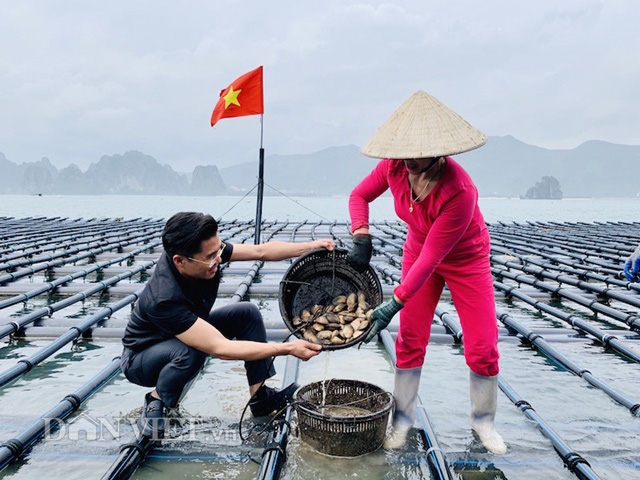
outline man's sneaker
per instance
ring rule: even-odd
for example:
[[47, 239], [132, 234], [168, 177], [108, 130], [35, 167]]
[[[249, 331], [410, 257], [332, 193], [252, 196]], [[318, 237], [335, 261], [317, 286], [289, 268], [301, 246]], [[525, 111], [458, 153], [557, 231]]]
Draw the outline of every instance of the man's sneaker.
[[156, 438], [162, 438], [164, 434], [166, 419], [164, 402], [152, 396], [149, 392], [145, 396], [143, 411], [138, 421], [138, 425], [142, 436]]
[[263, 385], [260, 388], [251, 398], [249, 405], [252, 413], [254, 417], [258, 417], [270, 415], [272, 413], [280, 410], [285, 407], [287, 403], [291, 400], [295, 391], [299, 388], [298, 384], [294, 382], [282, 390], [279, 390]]

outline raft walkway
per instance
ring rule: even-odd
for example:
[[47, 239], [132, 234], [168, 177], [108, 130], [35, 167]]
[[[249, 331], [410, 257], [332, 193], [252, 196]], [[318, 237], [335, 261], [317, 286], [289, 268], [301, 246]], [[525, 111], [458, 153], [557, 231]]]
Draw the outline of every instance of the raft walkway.
[[[520, 424], [513, 429], [538, 430], [557, 464], [544, 467], [546, 475], [557, 470], [558, 478], [640, 478], [640, 389], [640, 284], [630, 284], [621, 274], [623, 263], [640, 241], [640, 223], [616, 222], [526, 222], [491, 224], [491, 260], [497, 303], [501, 350], [514, 349], [513, 358], [503, 359], [500, 387], [512, 413], [519, 412]], [[136, 301], [162, 252], [161, 237], [163, 219], [132, 219], [8, 218], [0, 218], [0, 358], [0, 396], [23, 389], [25, 409], [39, 409], [33, 422], [21, 430], [3, 428], [2, 420], [13, 416], [0, 405], [0, 473], [11, 464], [16, 479], [39, 461], [38, 449], [49, 441], [46, 436], [76, 418], [93, 395], [108, 403], [107, 385], [121, 375], [117, 359], [111, 358], [77, 390], [60, 391], [30, 406], [30, 399], [41, 378], [38, 372], [50, 363], [67, 363], [66, 375], [84, 376], [81, 364], [72, 365], [74, 348], [79, 345], [116, 345], [122, 336], [132, 304]], [[414, 446], [418, 460], [417, 478], [508, 478], [509, 465], [499, 469], [500, 458], [446, 449], [451, 439], [438, 439], [443, 426], [436, 416], [430, 416], [429, 396], [422, 391], [417, 428], [421, 435]], [[512, 385], [520, 374], [529, 378], [541, 360], [546, 367], [565, 373], [565, 382], [581, 392], [573, 408], [589, 419], [584, 431], [618, 432], [625, 442], [598, 445], [559, 422], [547, 421], [535, 406], [549, 403], [544, 391], [554, 389], [544, 367], [539, 373], [539, 388], [529, 389], [525, 398]], [[224, 267], [219, 295], [220, 303], [246, 300], [276, 304], [280, 282], [290, 262], [234, 262]], [[406, 226], [397, 220], [372, 223], [374, 246], [372, 265], [382, 280], [386, 298], [400, 279], [402, 245], [407, 235]], [[349, 248], [352, 239], [346, 222], [263, 220], [263, 238], [296, 242], [332, 237], [340, 247]], [[287, 448], [292, 410], [287, 410], [285, 421], [275, 422], [255, 478], [299, 478], [300, 472], [287, 474]], [[425, 370], [429, 369], [430, 350], [462, 351], [464, 339], [450, 296], [446, 288], [435, 317]], [[135, 445], [130, 438], [119, 440], [123, 450], [110, 452], [114, 460], [127, 457], [126, 465], [113, 464], [95, 477], [129, 478], [157, 444]], [[253, 242], [254, 221], [233, 220], [220, 222], [220, 237], [232, 243]], [[264, 316], [270, 341], [283, 341], [290, 334], [278, 314]], [[378, 347], [392, 369], [392, 343], [399, 326], [395, 318]], [[296, 379], [308, 366], [297, 362], [286, 367], [285, 379]], [[612, 411], [624, 427], [610, 423], [610, 415], [590, 408], [597, 403]], [[441, 371], [442, 384], [445, 389], [447, 372]], [[520, 365], [515, 364], [515, 358], [529, 358]], [[505, 409], [501, 403], [497, 425]], [[535, 473], [517, 478], [538, 478]], [[583, 391], [575, 382], [589, 386]], [[376, 378], [361, 378], [375, 384]]]

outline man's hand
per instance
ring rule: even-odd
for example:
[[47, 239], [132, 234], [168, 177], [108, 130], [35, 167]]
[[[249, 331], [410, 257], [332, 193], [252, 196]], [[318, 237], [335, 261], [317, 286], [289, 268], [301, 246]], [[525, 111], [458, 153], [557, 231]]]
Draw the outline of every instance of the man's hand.
[[371, 235], [367, 234], [357, 234], [352, 237], [353, 247], [349, 252], [347, 258], [347, 262], [357, 271], [361, 273], [367, 269], [372, 255], [372, 244]]
[[388, 326], [394, 316], [405, 306], [397, 301], [395, 295], [391, 299], [379, 305], [374, 311], [371, 316], [371, 321], [374, 321], [373, 326], [364, 339], [364, 343], [369, 343], [377, 334]]
[[624, 268], [624, 272], [627, 279], [631, 282], [640, 282], [640, 244], [637, 249], [629, 256], [625, 264]]
[[289, 343], [290, 346], [290, 350], [289, 354], [294, 356], [304, 361], [306, 361], [315, 356], [319, 354], [322, 350], [322, 346], [318, 344], [311, 343], [304, 340], [299, 339], [293, 341]]
[[333, 251], [336, 245], [335, 242], [329, 239], [322, 239], [324, 240], [319, 240], [311, 242], [312, 246], [311, 250], [319, 249], [320, 248], [324, 248], [330, 251]]

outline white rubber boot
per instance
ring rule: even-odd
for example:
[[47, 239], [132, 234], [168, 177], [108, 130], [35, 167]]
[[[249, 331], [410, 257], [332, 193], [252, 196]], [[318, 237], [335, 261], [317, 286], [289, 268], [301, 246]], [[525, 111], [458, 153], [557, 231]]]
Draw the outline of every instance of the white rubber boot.
[[501, 436], [495, 430], [494, 425], [497, 403], [497, 398], [498, 376], [482, 376], [470, 371], [471, 428], [476, 432], [485, 448], [490, 452], [498, 454], [506, 453], [507, 447]]
[[407, 369], [396, 369], [395, 376], [394, 396], [395, 402], [395, 408], [393, 416], [391, 433], [385, 440], [384, 447], [390, 449], [397, 449], [404, 446], [408, 434], [415, 422], [418, 390], [422, 367]]

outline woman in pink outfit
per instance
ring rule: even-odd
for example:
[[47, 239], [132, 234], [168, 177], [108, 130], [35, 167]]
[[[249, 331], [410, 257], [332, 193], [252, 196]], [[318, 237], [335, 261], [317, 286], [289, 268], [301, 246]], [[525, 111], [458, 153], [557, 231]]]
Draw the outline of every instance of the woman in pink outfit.
[[403, 252], [401, 283], [395, 289], [392, 298], [378, 307], [373, 314], [375, 325], [364, 341], [369, 342], [400, 310], [400, 326], [396, 343], [397, 358], [394, 397], [396, 401], [392, 433], [385, 445], [390, 448], [402, 446], [415, 420], [418, 387], [434, 313], [445, 283], [447, 283], [463, 329], [465, 359], [470, 369], [471, 425], [487, 449], [495, 453], [505, 453], [506, 446], [494, 427], [497, 398], [498, 353], [497, 344], [498, 335], [493, 284], [489, 260], [490, 240], [488, 231], [478, 205], [478, 192], [469, 175], [450, 155], [478, 148], [486, 142], [486, 137], [436, 99], [423, 92], [417, 92], [404, 103], [380, 129], [362, 150], [365, 155], [382, 159], [371, 173], [352, 191], [349, 202], [354, 247], [349, 254], [349, 261], [357, 269], [366, 268], [371, 257], [372, 247], [368, 221], [369, 211], [368, 204], [390, 188], [396, 213], [408, 225], [408, 233]]

